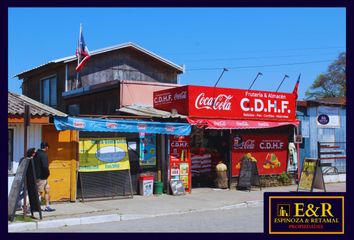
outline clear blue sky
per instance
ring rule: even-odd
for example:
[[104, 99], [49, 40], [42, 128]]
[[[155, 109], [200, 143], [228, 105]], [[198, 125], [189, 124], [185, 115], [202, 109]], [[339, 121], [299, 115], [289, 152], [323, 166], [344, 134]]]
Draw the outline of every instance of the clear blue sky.
[[224, 67], [231, 69], [223, 75], [218, 87], [248, 88], [258, 72], [263, 72], [251, 89], [260, 90], [275, 91], [285, 74], [289, 75], [279, 91], [284, 92], [292, 91], [299, 73], [302, 74], [299, 90], [299, 99], [303, 98], [306, 91], [318, 74], [325, 72], [329, 64], [335, 60], [339, 53], [346, 50], [346, 8], [9, 8], [9, 69], [8, 82], [10, 91], [21, 93], [20, 80], [12, 77], [16, 74], [58, 58], [69, 56], [75, 53], [80, 23], [83, 24], [85, 41], [90, 51], [126, 42], [133, 42], [177, 64], [186, 66], [186, 72], [180, 76], [180, 84], [213, 86]]

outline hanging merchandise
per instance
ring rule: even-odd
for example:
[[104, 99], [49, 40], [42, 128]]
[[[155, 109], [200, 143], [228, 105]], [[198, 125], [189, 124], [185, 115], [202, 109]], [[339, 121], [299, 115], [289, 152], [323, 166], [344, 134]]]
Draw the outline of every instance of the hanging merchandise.
[[144, 167], [145, 166], [156, 166], [156, 136], [155, 134], [143, 133], [139, 133], [140, 147], [140, 151], [139, 162], [140, 166]]
[[190, 164], [190, 138], [185, 136], [178, 136], [172, 135], [174, 136], [170, 136], [170, 175], [169, 173], [170, 179], [168, 180], [181, 180], [183, 183], [186, 192], [190, 192], [191, 187]]
[[288, 146], [289, 154], [289, 158], [288, 163], [287, 172], [297, 172], [298, 168], [297, 154], [297, 150], [294, 143], [292, 142], [290, 142]]

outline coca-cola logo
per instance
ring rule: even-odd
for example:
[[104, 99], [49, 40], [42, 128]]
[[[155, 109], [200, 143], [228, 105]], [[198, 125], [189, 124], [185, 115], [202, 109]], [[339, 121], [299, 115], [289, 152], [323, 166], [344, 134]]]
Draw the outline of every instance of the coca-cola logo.
[[250, 124], [246, 121], [237, 121], [236, 124], [237, 126], [248, 127], [249, 125]]
[[214, 125], [221, 127], [225, 127], [227, 125], [225, 121], [214, 121]]
[[234, 144], [234, 149], [245, 149], [250, 150], [255, 149], [255, 140], [253, 139], [249, 139], [247, 140], [242, 142], [241, 144], [237, 145]]
[[209, 97], [205, 96], [205, 93], [200, 93], [197, 97], [195, 103], [195, 108], [198, 109], [206, 109], [215, 110], [230, 111], [231, 109], [231, 100], [233, 97], [232, 95], [220, 94], [215, 97]]
[[259, 122], [257, 123], [259, 127], [268, 127], [269, 125], [269, 123], [265, 122]]
[[174, 96], [174, 100], [182, 100], [187, 98], [187, 91], [183, 91], [179, 93], [175, 93]]

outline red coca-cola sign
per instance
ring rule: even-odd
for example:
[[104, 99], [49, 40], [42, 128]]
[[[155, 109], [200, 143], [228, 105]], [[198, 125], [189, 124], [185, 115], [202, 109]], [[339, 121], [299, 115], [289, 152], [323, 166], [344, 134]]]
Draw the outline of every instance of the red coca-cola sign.
[[231, 104], [232, 104], [230, 100], [231, 100], [233, 96], [231, 95], [219, 94], [219, 95], [215, 97], [211, 97], [205, 96], [205, 93], [203, 92], [198, 95], [195, 101], [195, 108], [198, 109], [206, 109], [221, 110], [230, 111], [231, 109]]
[[180, 114], [188, 115], [190, 117], [212, 117], [236, 119], [268, 120], [281, 121], [291, 121], [296, 119], [296, 110], [295, 106], [296, 100], [295, 95], [291, 93], [286, 93], [263, 91], [258, 91], [224, 88], [219, 88], [200, 86], [188, 86], [180, 87], [154, 92], [154, 107], [161, 110], [170, 111], [174, 108]]
[[238, 176], [239, 174], [242, 159], [247, 159], [247, 160], [256, 162], [259, 174], [261, 175], [276, 174], [280, 174], [286, 171], [286, 167], [288, 154], [288, 135], [271, 134], [273, 135], [257, 135], [237, 135], [233, 136], [232, 147], [232, 176]]

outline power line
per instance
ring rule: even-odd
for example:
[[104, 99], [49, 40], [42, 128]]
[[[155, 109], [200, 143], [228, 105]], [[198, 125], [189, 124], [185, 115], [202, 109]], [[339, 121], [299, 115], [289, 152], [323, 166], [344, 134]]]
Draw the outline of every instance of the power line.
[[325, 53], [323, 54], [319, 54], [301, 55], [289, 55], [271, 56], [265, 56], [251, 57], [247, 57], [229, 58], [216, 58], [210, 59], [212, 58], [206, 59], [192, 59], [184, 62], [197, 62], [216, 61], [222, 61], [239, 60], [243, 60], [262, 59], [266, 59], [279, 58], [283, 58], [300, 57], [319, 56], [332, 55], [336, 53]]
[[[286, 49], [262, 50], [237, 50], [237, 52], [246, 53], [250, 53], [257, 52], [255, 53], [270, 52], [278, 52], [297, 51], [319, 50], [338, 49], [344, 49], [344, 52], [346, 48], [345, 46], [339, 47], [339, 46], [337, 47], [330, 47], [316, 48], [317, 47], [310, 48]], [[203, 52], [194, 52], [187, 51], [189, 52], [167, 53], [168, 52], [161, 54], [164, 55], [200, 55], [211, 54], [212, 52], [203, 51]], [[219, 52], [218, 50], [217, 52]]]
[[[323, 60], [313, 61], [303, 62], [287, 63], [277, 64], [259, 65], [242, 66], [228, 67], [226, 68], [230, 69], [235, 69], [252, 68], [271, 67], [282, 66], [301, 65], [317, 63], [327, 62], [331, 62], [334, 60], [332, 59], [330, 60]], [[185, 69], [188, 71], [196, 71], [213, 70], [219, 70], [225, 68], [223, 67], [211, 67], [209, 68], [197, 68]]]

